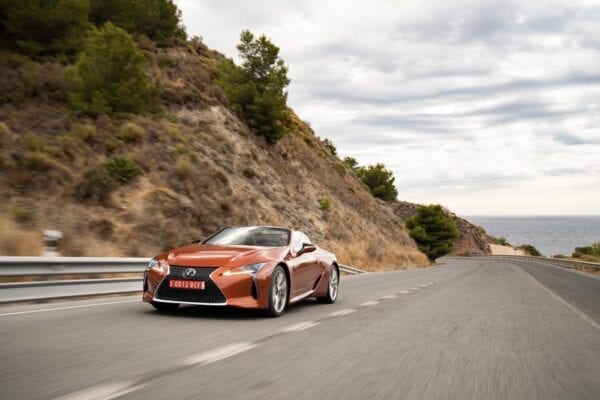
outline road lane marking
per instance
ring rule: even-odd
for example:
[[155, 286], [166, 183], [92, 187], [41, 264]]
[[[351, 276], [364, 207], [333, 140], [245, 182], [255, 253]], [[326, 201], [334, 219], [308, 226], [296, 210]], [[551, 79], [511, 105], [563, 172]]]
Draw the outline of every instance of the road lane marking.
[[412, 287], [414, 288], [410, 288], [409, 290], [419, 290], [419, 287]]
[[559, 296], [532, 276], [526, 271], [524, 269], [520, 268], [523, 273], [524, 273], [531, 279], [552, 295], [559, 301], [569, 308], [584, 320], [591, 324], [594, 327], [600, 331], [600, 325], [590, 317], [565, 300]]
[[56, 400], [109, 400], [117, 398], [139, 389], [147, 384], [137, 384], [133, 381], [130, 382], [123, 382], [101, 385], [96, 386], [57, 398]]
[[0, 317], [27, 314], [45, 312], [65, 310], [81, 308], [92, 307], [106, 305], [119, 304], [133, 302], [141, 302], [140, 298], [133, 300], [128, 300], [111, 302], [101, 303], [88, 304], [82, 305], [61, 307], [46, 309], [33, 310], [17, 312], [5, 313], [0, 314]]
[[377, 301], [367, 301], [369, 302], [362, 303], [361, 306], [373, 306], [379, 304], [379, 302]]
[[403, 290], [396, 293], [401, 294], [408, 294], [411, 292], [407, 290]]
[[419, 285], [419, 288], [426, 288], [429, 286], [427, 285]]
[[397, 297], [395, 294], [392, 294], [384, 296], [380, 299], [393, 299]]
[[281, 329], [282, 332], [289, 332], [300, 331], [308, 329], [313, 327], [319, 324], [319, 322], [311, 321], [304, 321], [306, 322], [301, 322], [296, 324], [290, 325]]
[[179, 363], [185, 366], [190, 366], [200, 364], [204, 365], [216, 362], [252, 349], [257, 347], [257, 344], [249, 342], [240, 342], [223, 346], [194, 355], [183, 360]]
[[355, 309], [343, 309], [338, 311], [330, 313], [329, 316], [333, 317], [347, 315], [352, 313], [356, 311]]

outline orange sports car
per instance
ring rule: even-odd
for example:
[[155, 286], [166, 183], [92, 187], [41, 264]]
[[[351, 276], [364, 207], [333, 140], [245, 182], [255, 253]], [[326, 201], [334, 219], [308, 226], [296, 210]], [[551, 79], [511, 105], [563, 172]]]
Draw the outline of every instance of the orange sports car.
[[263, 309], [271, 316], [280, 316], [287, 305], [314, 296], [319, 302], [334, 303], [338, 295], [339, 281], [339, 268], [335, 255], [320, 248], [311, 242], [305, 233], [284, 228], [265, 226], [225, 227], [203, 241], [160, 254], [151, 260], [144, 274], [143, 287], [143, 301], [148, 302], [161, 311], [173, 311], [181, 304], [223, 306]]

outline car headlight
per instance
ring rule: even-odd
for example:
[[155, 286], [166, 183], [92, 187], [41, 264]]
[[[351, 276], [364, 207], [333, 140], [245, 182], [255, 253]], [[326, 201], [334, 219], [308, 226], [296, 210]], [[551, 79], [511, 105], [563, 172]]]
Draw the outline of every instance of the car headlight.
[[243, 274], [254, 275], [267, 264], [267, 262], [263, 262], [261, 263], [256, 263], [238, 267], [227, 271], [222, 274], [225, 276], [239, 275]]
[[149, 262], [146, 268], [146, 270], [148, 270], [154, 268], [160, 268], [160, 264], [156, 258], [152, 258]]

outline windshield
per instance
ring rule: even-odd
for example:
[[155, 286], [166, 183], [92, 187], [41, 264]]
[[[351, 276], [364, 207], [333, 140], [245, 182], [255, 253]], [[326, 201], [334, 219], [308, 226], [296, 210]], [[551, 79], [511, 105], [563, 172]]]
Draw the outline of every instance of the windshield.
[[290, 232], [288, 229], [268, 227], [230, 227], [222, 230], [213, 235], [204, 241], [205, 244], [222, 245], [241, 245], [254, 246], [277, 247], [288, 245], [290, 238]]

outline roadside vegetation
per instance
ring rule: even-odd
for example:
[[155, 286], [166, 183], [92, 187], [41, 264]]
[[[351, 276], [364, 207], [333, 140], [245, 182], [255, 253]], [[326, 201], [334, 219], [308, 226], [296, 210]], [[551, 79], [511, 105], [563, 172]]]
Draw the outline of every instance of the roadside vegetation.
[[341, 159], [332, 140], [322, 139], [287, 106], [288, 71], [277, 47], [267, 37], [243, 31], [239, 42], [240, 66], [208, 47], [198, 37], [187, 39], [179, 11], [172, 0], [42, 0], [20, 1], [0, 0], [0, 255], [39, 255], [43, 229], [58, 229], [64, 234], [59, 251], [68, 256], [146, 256], [199, 239], [226, 225], [263, 224], [289, 226], [306, 231], [312, 239], [337, 254], [342, 262], [368, 269], [392, 269], [429, 264], [403, 228], [402, 220], [390, 214], [388, 208], [397, 194], [391, 172], [382, 166], [351, 166]]
[[438, 258], [448, 254], [452, 252], [454, 240], [459, 237], [459, 233], [455, 223], [445, 210], [439, 205], [418, 205], [416, 214], [406, 220], [406, 227], [408, 228], [409, 234], [416, 242], [420, 251], [427, 255], [430, 261], [434, 261]]
[[600, 262], [600, 241], [592, 244], [592, 245], [580, 247], [576, 247], [574, 252], [572, 253], [572, 257], [579, 259], [583, 261], [596, 262]]
[[342, 163], [348, 168], [352, 170], [373, 196], [385, 201], [392, 201], [397, 200], [398, 192], [394, 183], [395, 181], [392, 171], [387, 169], [384, 164], [378, 163], [374, 165], [362, 166], [358, 164], [357, 160], [351, 157], [345, 157]]

